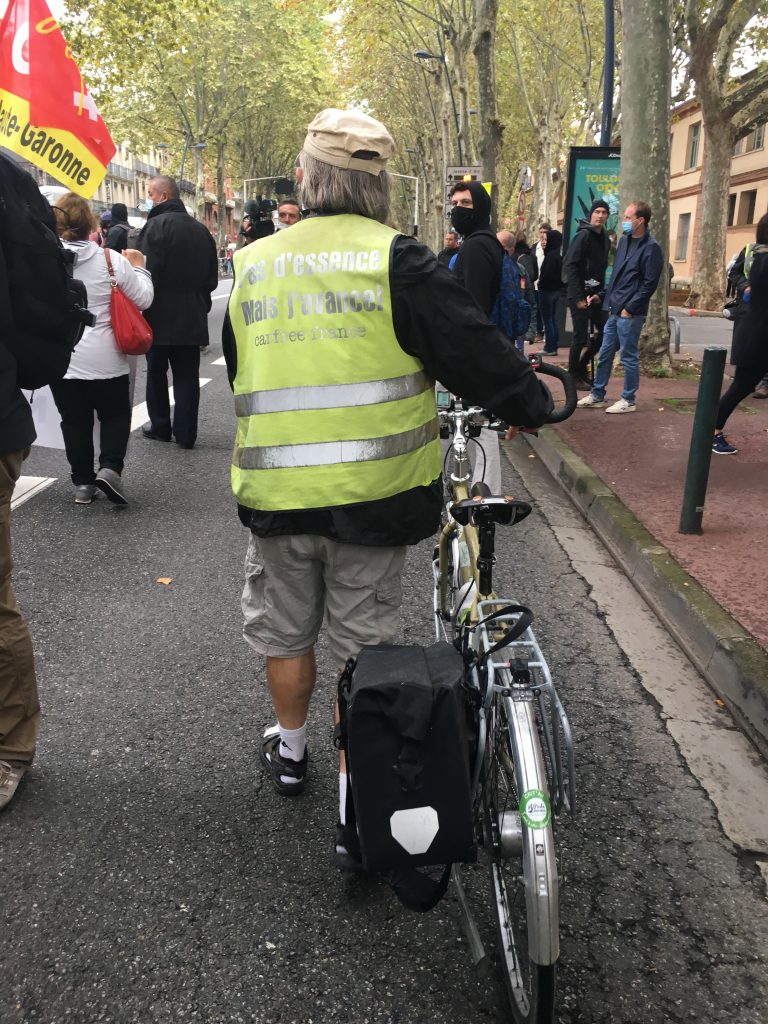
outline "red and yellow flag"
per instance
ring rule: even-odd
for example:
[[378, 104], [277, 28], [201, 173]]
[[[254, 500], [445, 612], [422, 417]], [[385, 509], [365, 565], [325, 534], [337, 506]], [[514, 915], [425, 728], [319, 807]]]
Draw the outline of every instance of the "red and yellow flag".
[[89, 199], [99, 187], [116, 148], [55, 18], [51, 14], [46, 0], [11, 0], [0, 26], [0, 145], [22, 156], [79, 195]]

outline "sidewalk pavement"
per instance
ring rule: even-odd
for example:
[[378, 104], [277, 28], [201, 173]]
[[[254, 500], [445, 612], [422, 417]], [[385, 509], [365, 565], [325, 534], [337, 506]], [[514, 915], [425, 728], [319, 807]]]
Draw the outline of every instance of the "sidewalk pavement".
[[[701, 536], [684, 535], [678, 532], [698, 381], [694, 379], [657, 379], [642, 377], [635, 414], [606, 415], [604, 410], [578, 409], [565, 423], [545, 428], [538, 438], [527, 436], [528, 444], [566, 491], [657, 614], [764, 756], [768, 756], [768, 409], [768, 400], [746, 399], [731, 416], [725, 434], [740, 449], [737, 455], [712, 457]], [[606, 391], [609, 404], [620, 397], [624, 374], [618, 363]], [[552, 362], [566, 363], [566, 349]]]

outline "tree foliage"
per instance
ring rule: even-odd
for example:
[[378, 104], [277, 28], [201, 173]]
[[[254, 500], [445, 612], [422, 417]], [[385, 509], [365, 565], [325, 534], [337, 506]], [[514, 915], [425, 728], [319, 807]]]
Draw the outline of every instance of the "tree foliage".
[[[309, 122], [319, 108], [334, 101], [333, 82], [327, 59], [329, 3], [315, 0], [168, 0], [160, 9], [150, 4], [137, 21], [135, 5], [128, 0], [92, 0], [86, 21], [78, 15], [79, 2], [72, 0], [65, 30], [73, 51], [77, 54], [113, 135], [139, 149], [161, 142], [168, 147], [168, 171], [177, 174], [186, 148], [185, 177], [196, 177], [198, 213], [203, 204], [206, 172], [217, 182], [219, 209], [224, 209], [224, 179], [289, 175]], [[205, 142], [205, 149], [189, 149], [196, 142]]]

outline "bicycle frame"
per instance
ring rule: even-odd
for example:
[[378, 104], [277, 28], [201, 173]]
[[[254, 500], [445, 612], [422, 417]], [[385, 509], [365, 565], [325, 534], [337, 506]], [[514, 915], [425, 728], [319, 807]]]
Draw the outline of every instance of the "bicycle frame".
[[[473, 783], [475, 800], [481, 796], [481, 775], [494, 699], [499, 698], [506, 717], [509, 750], [520, 795], [534, 790], [549, 795], [552, 811], [575, 810], [572, 736], [567, 719], [552, 682], [546, 661], [530, 628], [498, 652], [486, 654], [502, 634], [509, 631], [520, 618], [520, 612], [498, 613], [512, 602], [481, 591], [480, 546], [477, 528], [473, 524], [461, 525], [450, 516], [441, 533], [433, 569], [435, 580], [434, 610], [436, 635], [439, 640], [449, 614], [455, 630], [472, 630], [472, 646], [479, 659], [484, 656], [485, 687], [481, 683], [477, 666], [472, 670], [471, 682], [478, 695], [478, 745]], [[505, 852], [522, 857], [528, 927], [528, 953], [534, 964], [554, 964], [559, 954], [559, 883], [557, 858], [552, 827], [528, 827], [519, 813], [507, 812], [499, 816], [497, 840]], [[468, 424], [472, 414], [482, 413], [479, 409], [463, 410], [459, 401], [452, 412], [440, 410], [442, 421], [453, 424], [451, 485], [455, 502], [469, 498]], [[507, 951], [507, 970], [523, 987], [513, 944]], [[502, 872], [494, 877], [495, 897], [502, 909], [506, 905]], [[448, 587], [452, 581], [457, 596], [454, 608], [448, 609]], [[497, 612], [491, 624], [483, 621]], [[447, 577], [452, 566], [453, 581]]]

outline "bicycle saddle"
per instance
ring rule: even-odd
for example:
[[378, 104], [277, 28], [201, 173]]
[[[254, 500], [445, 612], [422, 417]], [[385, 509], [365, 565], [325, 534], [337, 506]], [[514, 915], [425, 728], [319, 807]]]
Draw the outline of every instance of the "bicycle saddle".
[[524, 519], [531, 513], [532, 509], [529, 503], [514, 499], [508, 496], [479, 495], [451, 504], [450, 509], [450, 514], [459, 524], [465, 526], [469, 524], [478, 525], [483, 519], [490, 520], [500, 525], [514, 525]]

